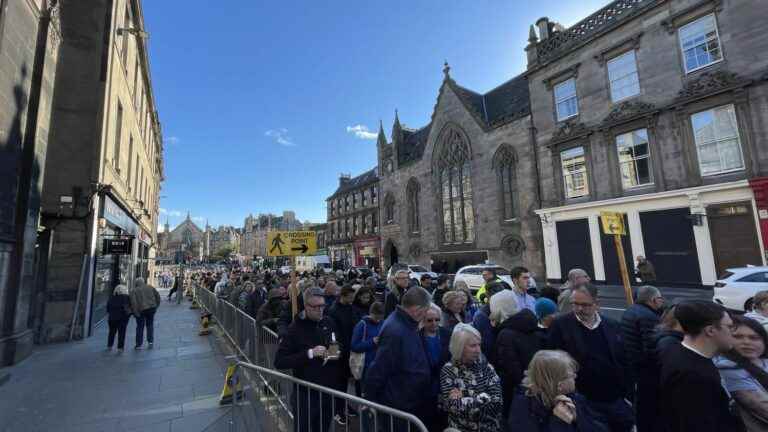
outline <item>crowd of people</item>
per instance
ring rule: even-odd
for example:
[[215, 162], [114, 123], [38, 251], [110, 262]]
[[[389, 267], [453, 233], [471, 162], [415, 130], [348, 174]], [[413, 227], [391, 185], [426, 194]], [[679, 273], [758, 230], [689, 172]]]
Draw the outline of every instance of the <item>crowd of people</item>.
[[[452, 287], [448, 277], [411, 279], [408, 270], [393, 271], [390, 277], [315, 273], [282, 275], [268, 272], [199, 275], [201, 283], [280, 335], [280, 341], [273, 367], [291, 371], [295, 377], [416, 415], [430, 431], [456, 430], [489, 432], [598, 431], [623, 432], [768, 431], [768, 291], [755, 297], [754, 311], [739, 316], [712, 302], [688, 299], [668, 305], [659, 289], [647, 284], [635, 288], [635, 301], [617, 322], [601, 313], [599, 292], [584, 269], [572, 269], [562, 287], [540, 286], [536, 298], [529, 293], [530, 272], [522, 266], [511, 270], [512, 285], [486, 270], [480, 296]], [[329, 431], [333, 422], [344, 425], [351, 417], [368, 415], [362, 410], [299, 387], [292, 397], [292, 408], [310, 421], [297, 422], [296, 431]], [[406, 430], [405, 424], [393, 419], [386, 430]]]

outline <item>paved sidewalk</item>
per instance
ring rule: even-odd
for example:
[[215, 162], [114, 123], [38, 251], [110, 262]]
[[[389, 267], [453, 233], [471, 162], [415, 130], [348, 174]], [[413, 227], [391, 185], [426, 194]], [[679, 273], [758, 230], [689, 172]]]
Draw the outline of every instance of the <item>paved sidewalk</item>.
[[227, 407], [219, 407], [218, 400], [227, 363], [219, 341], [215, 336], [201, 337], [197, 335], [199, 311], [189, 309], [190, 302], [186, 301], [179, 305], [167, 302], [161, 290], [164, 299], [155, 317], [155, 348], [134, 351], [135, 322], [132, 318], [128, 328], [125, 353], [118, 355], [115, 351], [105, 352], [107, 333], [106, 323], [95, 331], [95, 335], [83, 341], [37, 347], [33, 355], [18, 365], [2, 370], [11, 373], [10, 381], [0, 387], [0, 431], [46, 431], [69, 432], [107, 431], [112, 432], [143, 431], [184, 432], [225, 430], [230, 413]]

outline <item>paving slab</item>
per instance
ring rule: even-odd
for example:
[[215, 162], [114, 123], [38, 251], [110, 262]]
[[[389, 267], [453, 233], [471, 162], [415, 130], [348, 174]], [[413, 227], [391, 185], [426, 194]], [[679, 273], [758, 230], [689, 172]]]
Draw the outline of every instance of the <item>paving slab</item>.
[[134, 350], [135, 320], [131, 320], [128, 327], [125, 353], [106, 352], [107, 323], [96, 328], [92, 337], [75, 342], [41, 346], [26, 360], [17, 365], [0, 370], [0, 376], [7, 380], [0, 393], [0, 432], [69, 431], [89, 432], [94, 431], [126, 432], [131, 430], [168, 432], [172, 430], [196, 431], [213, 430], [231, 408], [218, 406], [218, 396], [221, 390], [228, 361], [215, 335], [201, 337], [197, 335], [199, 311], [189, 309], [189, 301], [179, 304], [163, 302], [155, 316], [155, 343], [152, 349]]

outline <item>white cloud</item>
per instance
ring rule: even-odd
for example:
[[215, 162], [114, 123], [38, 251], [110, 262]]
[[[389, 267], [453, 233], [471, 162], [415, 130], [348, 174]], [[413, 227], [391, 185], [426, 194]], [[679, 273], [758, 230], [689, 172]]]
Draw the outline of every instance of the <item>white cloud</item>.
[[162, 214], [167, 214], [167, 210], [164, 208], [159, 208], [159, 213]]
[[165, 142], [169, 144], [176, 144], [180, 142], [180, 139], [176, 136], [170, 136], [165, 138]]
[[276, 129], [269, 130], [265, 132], [265, 136], [269, 137], [274, 139], [276, 143], [282, 146], [289, 147], [297, 145], [293, 141], [288, 135], [288, 130], [284, 128]]
[[353, 133], [357, 138], [361, 139], [372, 140], [377, 138], [378, 134], [371, 132], [368, 127], [364, 125], [359, 124], [354, 126], [347, 126], [345, 130], [349, 133]]

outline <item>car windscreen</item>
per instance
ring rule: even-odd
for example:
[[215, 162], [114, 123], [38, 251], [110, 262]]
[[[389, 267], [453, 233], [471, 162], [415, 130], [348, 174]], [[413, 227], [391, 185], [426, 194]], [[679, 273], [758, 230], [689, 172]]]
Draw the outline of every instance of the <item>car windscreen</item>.
[[415, 265], [414, 266], [410, 266], [410, 270], [416, 272], [422, 273], [424, 272], [428, 272], [428, 270], [421, 266]]
[[729, 271], [724, 271], [719, 278], [720, 280], [726, 279], [734, 275], [734, 273]]
[[507, 276], [511, 275], [510, 271], [505, 269], [501, 267], [492, 267], [494, 268], [490, 268], [495, 271], [498, 276]]

